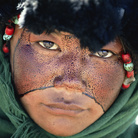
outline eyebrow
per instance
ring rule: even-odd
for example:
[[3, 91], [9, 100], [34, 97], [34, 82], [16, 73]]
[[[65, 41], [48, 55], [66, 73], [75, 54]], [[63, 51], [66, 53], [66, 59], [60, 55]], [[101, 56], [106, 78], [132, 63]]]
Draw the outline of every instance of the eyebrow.
[[76, 36], [72, 35], [65, 35], [65, 39], [78, 38]]

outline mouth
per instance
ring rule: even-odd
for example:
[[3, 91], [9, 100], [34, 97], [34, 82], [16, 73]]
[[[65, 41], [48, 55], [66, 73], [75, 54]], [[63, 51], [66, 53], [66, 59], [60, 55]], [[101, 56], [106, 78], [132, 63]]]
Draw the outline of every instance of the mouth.
[[85, 111], [86, 110], [81, 107], [77, 105], [71, 104], [57, 103], [55, 104], [51, 104], [45, 105], [47, 104], [41, 104], [44, 105], [46, 111], [51, 114], [58, 116], [58, 115], [61, 116], [61, 115], [68, 116], [76, 116]]

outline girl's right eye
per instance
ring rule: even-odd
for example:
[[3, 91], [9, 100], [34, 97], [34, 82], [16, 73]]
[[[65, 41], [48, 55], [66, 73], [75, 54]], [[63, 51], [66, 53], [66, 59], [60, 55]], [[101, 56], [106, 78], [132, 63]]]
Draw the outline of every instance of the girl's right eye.
[[45, 48], [51, 50], [56, 50], [60, 49], [58, 45], [53, 42], [49, 41], [41, 41], [37, 42], [40, 43], [38, 44]]

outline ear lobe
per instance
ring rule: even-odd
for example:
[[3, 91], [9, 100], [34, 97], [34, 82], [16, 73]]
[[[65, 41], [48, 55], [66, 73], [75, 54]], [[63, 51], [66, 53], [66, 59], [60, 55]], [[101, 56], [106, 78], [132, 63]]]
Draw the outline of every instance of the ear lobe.
[[126, 76], [122, 85], [122, 88], [125, 89], [129, 88], [131, 83], [132, 83], [136, 80], [135, 77], [127, 78]]

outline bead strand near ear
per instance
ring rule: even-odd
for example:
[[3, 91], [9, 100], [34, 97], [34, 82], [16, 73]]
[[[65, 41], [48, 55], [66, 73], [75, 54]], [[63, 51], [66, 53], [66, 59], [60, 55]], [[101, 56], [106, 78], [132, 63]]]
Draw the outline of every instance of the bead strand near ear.
[[123, 84], [122, 83], [122, 88], [125, 89], [129, 88], [131, 83], [135, 81], [134, 74], [134, 69], [133, 71], [134, 67], [134, 63], [133, 65], [132, 60], [130, 54], [126, 53], [125, 55], [123, 52], [122, 57], [122, 59], [124, 63], [124, 68], [126, 71], [126, 77]]
[[3, 36], [3, 40], [8, 41], [11, 39], [14, 32], [14, 27], [12, 26], [6, 26], [5, 33]]
[[8, 54], [9, 53], [9, 49], [7, 45], [5, 44], [7, 43], [4, 44], [2, 49], [5, 54]]
[[[8, 20], [9, 24], [9, 25], [6, 26], [5, 33], [3, 36], [3, 40], [5, 41], [9, 41], [12, 37], [14, 32], [14, 27], [10, 24], [15, 23], [13, 24], [18, 24], [18, 20], [20, 16], [21, 15], [18, 15], [14, 17], [10, 20]], [[4, 44], [2, 49], [5, 54], [8, 54], [9, 53], [9, 49], [7, 45], [5, 44], [7, 43]]]

